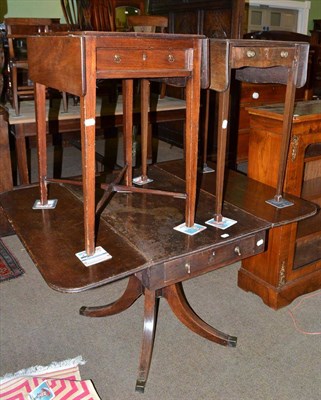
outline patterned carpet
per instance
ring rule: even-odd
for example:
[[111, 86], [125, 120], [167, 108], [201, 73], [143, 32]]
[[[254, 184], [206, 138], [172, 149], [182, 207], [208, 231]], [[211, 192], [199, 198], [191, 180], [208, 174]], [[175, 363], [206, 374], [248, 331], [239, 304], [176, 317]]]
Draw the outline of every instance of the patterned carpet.
[[3, 282], [17, 277], [21, 275], [25, 272], [13, 255], [10, 252], [1, 239], [0, 240], [0, 282]]
[[54, 398], [58, 400], [100, 400], [91, 380], [81, 380], [79, 366], [85, 363], [80, 355], [79, 357], [61, 362], [54, 362], [46, 367], [40, 366], [32, 367], [28, 369], [19, 371], [13, 374], [9, 374], [4, 377], [0, 378], [0, 398], [3, 400], [25, 399], [34, 400], [50, 400]]

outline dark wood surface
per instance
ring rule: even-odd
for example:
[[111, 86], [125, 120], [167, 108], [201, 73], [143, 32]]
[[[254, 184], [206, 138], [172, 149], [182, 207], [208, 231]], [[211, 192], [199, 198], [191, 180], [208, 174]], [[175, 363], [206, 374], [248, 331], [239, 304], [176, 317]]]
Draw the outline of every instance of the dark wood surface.
[[[112, 259], [86, 268], [76, 257], [75, 253], [83, 250], [82, 193], [80, 187], [51, 184], [49, 188], [49, 198], [58, 198], [58, 204], [54, 210], [33, 210], [32, 206], [39, 193], [38, 186], [27, 187], [0, 194], [0, 204], [48, 285], [54, 289], [64, 292], [77, 292], [100, 286], [129, 276], [127, 288], [119, 299], [109, 304], [80, 308], [81, 315], [92, 317], [101, 317], [120, 313], [128, 308], [144, 293], [144, 327], [136, 390], [143, 393], [147, 380], [151, 362], [157, 322], [157, 310], [160, 297], [165, 298], [176, 317], [193, 332], [211, 341], [226, 346], [235, 347], [237, 338], [219, 331], [205, 322], [192, 310], [184, 294], [182, 282], [245, 258], [261, 253], [265, 250], [266, 234], [273, 224], [265, 220], [258, 218], [228, 202], [223, 203], [224, 215], [238, 222], [224, 231], [211, 226], [194, 236], [187, 236], [172, 228], [184, 221], [184, 199], [137, 193], [116, 193], [108, 203], [99, 220], [96, 245], [101, 245], [112, 255]], [[184, 166], [181, 162], [151, 166], [150, 175], [155, 181], [150, 185], [154, 189], [161, 187], [179, 193], [184, 185]], [[208, 189], [204, 188], [198, 193], [196, 221], [202, 224], [213, 216], [214, 186], [207, 182]], [[293, 213], [294, 219], [309, 215], [304, 203], [302, 210]], [[105, 179], [107, 183], [113, 181], [114, 177], [110, 176]], [[240, 180], [246, 185], [247, 180]], [[267, 186], [262, 185], [263, 192]], [[311, 206], [309, 212], [314, 212]]]
[[[234, 170], [226, 170], [225, 174], [224, 191], [224, 204], [230, 204], [250, 215], [254, 215], [259, 218], [267, 222], [271, 228], [281, 226], [293, 222], [297, 222], [316, 215], [318, 208], [315, 204], [290, 194], [286, 192], [284, 197], [295, 204], [291, 207], [287, 207], [282, 209], [277, 209], [266, 203], [266, 200], [273, 198], [275, 191], [274, 187], [262, 183]], [[216, 173], [205, 174], [199, 173], [198, 178], [198, 187], [202, 190], [208, 193], [215, 194], [216, 178]], [[182, 161], [176, 160], [158, 164], [157, 167], [162, 169], [184, 180], [184, 171]], [[215, 163], [209, 162], [210, 166], [215, 170]], [[213, 207], [212, 212], [215, 212]]]
[[[208, 226], [206, 230], [194, 236], [187, 236], [172, 229], [184, 221], [184, 200], [159, 196], [136, 193], [129, 194], [119, 193], [114, 195], [103, 212], [100, 219], [96, 245], [100, 245], [113, 255], [113, 259], [91, 267], [84, 267], [74, 254], [84, 250], [82, 240], [83, 231], [82, 216], [82, 193], [80, 187], [72, 186], [67, 188], [51, 183], [49, 191], [50, 198], [58, 198], [58, 204], [55, 210], [33, 210], [32, 205], [39, 196], [39, 190], [37, 186], [19, 189], [1, 194], [0, 202], [10, 221], [21, 238], [47, 283], [56, 290], [65, 291], [79, 291], [104, 284], [144, 270], [162, 270], [162, 275], [152, 282], [144, 282], [149, 287], [155, 286], [160, 287], [177, 280], [174, 271], [173, 279], [164, 278], [164, 273], [170, 264], [174, 268], [178, 260], [181, 265], [187, 260], [200, 264], [194, 274], [182, 276], [181, 271], [177, 271], [179, 280], [184, 280], [251, 255], [264, 248], [247, 247], [241, 256], [235, 254], [234, 249], [236, 243], [273, 227], [305, 218], [316, 213], [316, 207], [311, 203], [289, 196], [296, 201], [296, 206], [277, 211], [263, 200], [273, 192], [273, 188], [248, 179], [243, 174], [231, 173], [228, 177], [226, 198], [223, 209], [226, 216], [239, 222], [227, 230], [228, 238], [221, 238], [224, 231]], [[180, 160], [159, 164], [150, 168], [151, 177], [155, 180], [149, 186], [155, 189], [161, 187], [179, 193], [184, 185], [184, 164]], [[214, 174], [204, 174], [201, 184], [202, 189], [198, 197], [196, 222], [206, 226], [204, 222], [213, 217], [214, 191]], [[211, 257], [211, 251], [223, 249], [222, 255]], [[250, 199], [246, 193], [249, 188], [254, 190], [255, 196]], [[113, 175], [108, 175], [107, 182], [113, 180]], [[98, 197], [101, 189], [97, 188]], [[257, 211], [258, 217], [252, 216]]]
[[[244, 239], [266, 231], [271, 224], [242, 211], [233, 205], [225, 203], [224, 210], [227, 216], [239, 222], [228, 230], [228, 238], [222, 238], [223, 231], [210, 227], [199, 234], [190, 237], [172, 229], [184, 221], [184, 200], [137, 193], [129, 194], [117, 193], [109, 202], [100, 219], [96, 245], [100, 245], [112, 255], [112, 259], [91, 267], [84, 267], [74, 254], [84, 249], [82, 238], [83, 234], [81, 190], [74, 187], [67, 189], [62, 186], [51, 184], [49, 190], [50, 198], [58, 198], [57, 208], [53, 210], [32, 210], [33, 203], [40, 196], [38, 187], [18, 189], [1, 195], [0, 201], [9, 219], [28, 250], [47, 283], [53, 288], [60, 291], [74, 292], [105, 284], [143, 270], [162, 269], [162, 283], [159, 277], [156, 286], [164, 286], [172, 281], [188, 279], [198, 274], [235, 261], [264, 250], [264, 245], [256, 246], [254, 242], [247, 246], [242, 255], [237, 255], [234, 251], [235, 243], [239, 243]], [[151, 175], [154, 179], [152, 187], [156, 189], [160, 186], [179, 192], [184, 185], [184, 181], [157, 167], [151, 167]], [[212, 217], [213, 203], [214, 196], [204, 192], [199, 195], [196, 222], [203, 224]], [[193, 274], [185, 274], [181, 277], [181, 272], [177, 271], [179, 277], [168, 278], [169, 263], [174, 264], [178, 261], [184, 264], [186, 260], [192, 260], [198, 270]], [[224, 252], [216, 257], [212, 256], [211, 251], [228, 248], [228, 252]], [[164, 268], [168, 276], [164, 278]], [[149, 288], [153, 284], [145, 282]]]
[[[243, 19], [245, 15], [245, 0], [213, 0], [209, 1], [195, 0], [187, 0], [183, 2], [176, 0], [149, 0], [149, 12], [153, 14], [166, 15], [169, 20], [169, 32], [173, 33], [196, 34], [203, 34], [209, 38], [241, 38], [243, 35]], [[217, 102], [215, 93], [211, 92], [202, 94], [202, 102], [200, 132], [203, 139], [201, 143], [205, 154], [213, 154], [216, 144], [215, 134], [216, 130], [216, 118], [213, 112], [208, 113], [208, 107], [214, 107]], [[163, 137], [179, 145], [183, 145], [183, 137], [180, 125], [169, 123], [162, 126], [161, 132]], [[176, 96], [182, 96], [182, 92], [174, 88], [167, 89]], [[233, 111], [237, 111], [238, 105], [236, 105], [237, 108], [233, 107]]]
[[287, 156], [289, 146], [291, 125], [295, 96], [295, 89], [304, 85], [307, 74], [308, 51], [309, 47], [307, 43], [234, 39], [209, 39], [209, 56], [208, 67], [210, 76], [209, 83], [210, 89], [219, 92], [219, 99], [217, 133], [216, 196], [216, 202], [215, 219], [219, 222], [222, 218], [222, 212], [224, 172], [229, 125], [232, 118], [229, 118], [232, 71], [235, 70], [235, 78], [245, 82], [266, 83], [280, 83], [286, 85], [285, 105], [283, 115], [282, 138], [278, 160], [276, 192], [273, 198], [280, 205], [283, 201], [284, 182]]
[[[12, 190], [13, 186], [13, 182], [11, 168], [11, 159], [9, 142], [8, 125], [8, 114], [4, 107], [0, 107], [0, 172], [0, 193], [6, 191]], [[13, 233], [12, 227], [11, 227], [3, 213], [2, 209], [0, 207], [0, 237], [8, 235]]]
[[149, 13], [156, 14], [168, 15], [169, 19], [169, 26], [170, 32], [181, 33], [196, 33], [205, 34], [207, 37], [232, 38], [242, 37], [243, 31], [243, 20], [245, 4], [245, 0], [214, 0], [210, 1], [192, 0], [183, 1], [171, 0], [149, 0]]
[[[273, 230], [270, 234], [269, 244], [265, 257], [256, 257], [243, 261], [239, 276], [239, 286], [246, 290], [255, 292], [271, 307], [277, 309], [286, 305], [300, 295], [319, 289], [321, 285], [321, 215], [319, 211], [316, 215], [308, 219], [292, 223], [282, 228]], [[304, 198], [314, 203], [317, 210], [321, 205], [321, 188], [320, 184], [321, 164], [321, 101], [316, 101], [297, 102], [294, 108], [288, 157], [285, 178], [285, 191], [293, 195]], [[284, 104], [279, 104], [250, 109], [251, 123], [248, 175], [258, 181], [275, 187], [277, 179], [276, 173], [279, 163], [278, 156], [282, 135], [282, 129]]]

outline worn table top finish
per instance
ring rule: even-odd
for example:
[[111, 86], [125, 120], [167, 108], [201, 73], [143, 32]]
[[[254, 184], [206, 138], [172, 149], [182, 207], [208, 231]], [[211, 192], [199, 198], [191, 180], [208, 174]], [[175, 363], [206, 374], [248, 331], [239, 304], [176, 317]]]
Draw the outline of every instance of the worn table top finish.
[[[47, 204], [47, 175], [45, 117], [45, 86], [80, 96], [81, 114], [82, 166], [84, 200], [84, 223], [85, 249], [88, 255], [93, 255], [95, 250], [95, 203], [95, 171], [94, 166], [95, 142], [96, 79], [122, 79], [123, 83], [124, 111], [125, 185], [128, 191], [132, 184], [132, 146], [133, 78], [161, 78], [183, 80], [186, 87], [186, 115], [185, 144], [186, 166], [186, 188], [182, 194], [185, 199], [185, 222], [188, 227], [193, 226], [195, 214], [198, 131], [200, 99], [202, 47], [204, 43], [202, 36], [190, 35], [101, 32], [76, 32], [72, 33], [50, 34], [28, 37], [28, 57], [30, 78], [35, 82], [36, 112], [37, 117], [40, 196], [41, 204]], [[111, 191], [117, 190], [114, 185]]]
[[[242, 211], [229, 203], [225, 204], [224, 209], [230, 217], [239, 221], [229, 229], [228, 238], [222, 238], [223, 230], [209, 227], [198, 235], [186, 237], [172, 228], [184, 221], [184, 199], [133, 193], [129, 194], [115, 194], [101, 215], [96, 245], [104, 246], [114, 258], [86, 268], [75, 255], [82, 247], [83, 222], [81, 217], [82, 203], [82, 190], [78, 187], [49, 184], [49, 194], [61, 199], [54, 210], [33, 210], [32, 206], [37, 195], [38, 185], [19, 189], [1, 195], [0, 201], [17, 233], [21, 238], [47, 283], [54, 289], [63, 292], [76, 292], [105, 284], [143, 270], [157, 266], [173, 260], [200, 253], [206, 249], [214, 249], [236, 241], [241, 237], [267, 230], [272, 224]], [[179, 192], [184, 186], [184, 180], [170, 172], [165, 170], [167, 163], [162, 167], [154, 166], [150, 167], [150, 173], [154, 180], [149, 186], [157, 189], [162, 185], [168, 190]], [[200, 193], [196, 215], [196, 219], [200, 224], [211, 217], [213, 194]], [[184, 177], [184, 164], [180, 162], [179, 169]], [[107, 176], [107, 182], [113, 180], [113, 174]], [[100, 196], [100, 190], [97, 186], [97, 195]], [[47, 260], [42, 260], [45, 252]], [[172, 161], [167, 166], [172, 167]], [[216, 264], [214, 258], [211, 263]], [[259, 249], [263, 251], [264, 245]], [[222, 261], [227, 264], [227, 260]]]

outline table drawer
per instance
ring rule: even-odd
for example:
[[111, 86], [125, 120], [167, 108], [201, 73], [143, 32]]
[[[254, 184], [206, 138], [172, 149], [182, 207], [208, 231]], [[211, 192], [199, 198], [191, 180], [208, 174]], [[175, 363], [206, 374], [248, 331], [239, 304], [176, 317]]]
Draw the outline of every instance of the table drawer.
[[99, 48], [97, 51], [97, 70], [131, 70], [136, 69], [152, 70], [189, 69], [188, 56], [188, 51], [184, 50], [171, 50], [165, 49], [155, 50], [149, 49], [149, 50], [131, 49], [130, 51], [125, 49], [109, 49]]
[[294, 57], [295, 53], [295, 48], [286, 47], [282, 48], [278, 47], [270, 48], [266, 47], [262, 48], [256, 47], [255, 46], [251, 47], [238, 47], [234, 49], [233, 56], [233, 68], [245, 67], [245, 65], [255, 67], [266, 67], [278, 65], [283, 66], [290, 66]]
[[233, 263], [265, 251], [265, 231], [263, 231], [243, 238], [239, 238], [231, 243], [222, 245], [216, 248], [208, 249], [179, 258], [154, 267], [145, 272], [141, 278], [144, 282], [144, 286], [150, 289], [156, 289], [167, 286], [171, 284], [189, 279], [204, 273], [209, 272], [220, 267], [229, 265]]

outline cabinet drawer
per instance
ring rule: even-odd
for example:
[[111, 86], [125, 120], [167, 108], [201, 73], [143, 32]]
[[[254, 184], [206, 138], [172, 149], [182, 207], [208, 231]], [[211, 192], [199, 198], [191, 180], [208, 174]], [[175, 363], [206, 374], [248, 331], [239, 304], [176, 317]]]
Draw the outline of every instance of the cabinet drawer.
[[262, 103], [266, 103], [271, 104], [277, 102], [284, 102], [285, 97], [286, 85], [268, 84], [254, 84], [242, 83], [241, 88], [241, 92], [240, 99], [241, 103], [249, 103], [253, 106], [258, 106], [262, 104]]
[[170, 50], [166, 49], [154, 50], [141, 50], [141, 49], [126, 51], [126, 49], [111, 49], [99, 48], [97, 51], [97, 70], [130, 70], [135, 69], [150, 70], [188, 69], [188, 58], [185, 50]]
[[214, 249], [206, 250], [200, 253], [195, 254], [165, 263], [164, 268], [164, 283], [168, 284], [177, 280], [188, 279], [191, 277], [223, 265], [228, 265], [258, 253], [264, 250], [265, 236], [262, 232], [261, 233], [237, 240], [236, 242]]

